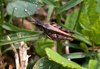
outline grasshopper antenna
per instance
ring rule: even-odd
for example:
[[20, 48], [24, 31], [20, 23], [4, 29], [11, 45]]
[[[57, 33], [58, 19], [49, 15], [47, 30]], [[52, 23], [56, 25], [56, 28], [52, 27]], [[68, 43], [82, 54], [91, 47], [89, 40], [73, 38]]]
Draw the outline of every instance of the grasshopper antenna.
[[36, 21], [31, 17], [27, 11], [27, 9], [23, 10], [27, 13], [32, 20], [34, 22]]

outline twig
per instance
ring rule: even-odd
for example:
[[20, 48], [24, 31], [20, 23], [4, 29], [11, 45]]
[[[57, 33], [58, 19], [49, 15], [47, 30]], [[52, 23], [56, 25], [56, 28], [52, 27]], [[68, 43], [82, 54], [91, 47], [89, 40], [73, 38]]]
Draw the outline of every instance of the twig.
[[[31, 56], [27, 55], [27, 50], [29, 49], [25, 43], [24, 42], [23, 40], [22, 42], [20, 42], [19, 52], [20, 56], [20, 65], [21, 63], [20, 69], [27, 69], [28, 62], [28, 58]], [[18, 38], [22, 38], [21, 37], [20, 33], [18, 36], [17, 34]]]
[[13, 66], [11, 65], [9, 65], [9, 69], [13, 69]]
[[[13, 44], [10, 44], [15, 54], [15, 57], [16, 69], [20, 69], [19, 58], [17, 51], [14, 46]], [[11, 40], [9, 36], [7, 36], [7, 40], [10, 41]]]
[[[13, 44], [10, 44], [15, 54], [18, 54], [16, 49], [15, 48]], [[7, 40], [10, 41], [11, 40], [9, 36], [7, 36]]]
[[19, 49], [20, 57], [21, 69], [27, 69], [28, 62], [28, 58], [31, 56], [27, 55], [27, 50], [29, 49], [25, 44], [23, 41], [21, 42], [19, 43], [21, 43]]
[[[29, 49], [25, 44], [23, 40], [22, 42], [20, 42], [19, 52], [20, 54], [20, 63], [19, 61], [19, 57], [17, 51], [14, 46], [13, 44], [10, 44], [15, 54], [15, 59], [16, 65], [16, 69], [27, 69], [28, 62], [28, 58], [31, 56], [27, 55], [27, 50]], [[10, 41], [11, 40], [9, 36], [7, 36], [7, 40]], [[18, 38], [21, 38], [21, 35], [18, 35]]]
[[[69, 51], [69, 47], [67, 45], [65, 48], [66, 54], [67, 54], [71, 53]], [[67, 44], [70, 42], [66, 41], [64, 42]], [[68, 60], [71, 60], [69, 57]]]

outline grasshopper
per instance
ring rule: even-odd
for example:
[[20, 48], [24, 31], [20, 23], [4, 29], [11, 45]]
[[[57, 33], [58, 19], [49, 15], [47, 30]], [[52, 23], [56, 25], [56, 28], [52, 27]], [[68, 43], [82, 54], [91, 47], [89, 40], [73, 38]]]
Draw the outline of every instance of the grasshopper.
[[[54, 39], [61, 40], [69, 40], [71, 41], [75, 38], [67, 33], [73, 34], [76, 32], [72, 31], [71, 31], [64, 28], [63, 27], [53, 26], [48, 23], [45, 23], [39, 20], [34, 20], [31, 16], [32, 22], [35, 26], [39, 28], [43, 31], [44, 31], [44, 32], [48, 38], [54, 40]], [[25, 12], [29, 15], [26, 11]]]

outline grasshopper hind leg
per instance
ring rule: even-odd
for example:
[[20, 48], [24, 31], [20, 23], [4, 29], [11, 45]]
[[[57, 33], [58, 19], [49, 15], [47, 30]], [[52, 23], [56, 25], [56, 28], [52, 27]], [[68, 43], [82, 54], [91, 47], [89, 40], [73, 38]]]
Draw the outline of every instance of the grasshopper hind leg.
[[57, 35], [58, 37], [57, 38], [61, 40], [66, 40], [73, 41], [73, 38], [69, 37], [66, 37], [61, 35]]
[[65, 32], [73, 34], [75, 33], [75, 31], [71, 31], [66, 29], [61, 26], [59, 29]]
[[66, 40], [73, 41], [73, 38], [69, 37], [67, 37], [57, 34], [51, 34], [50, 37], [51, 38], [58, 40]]

